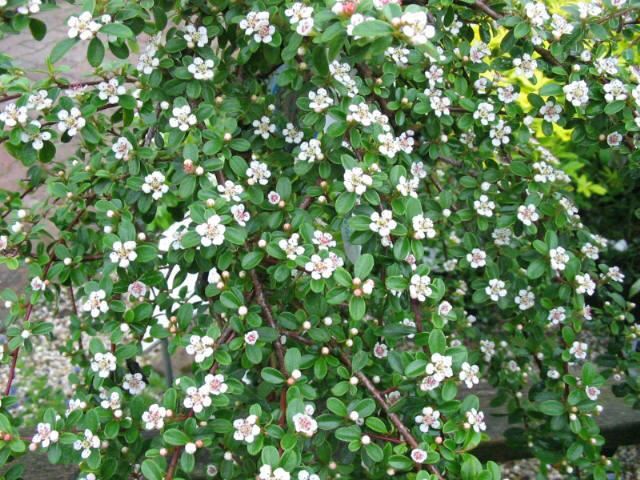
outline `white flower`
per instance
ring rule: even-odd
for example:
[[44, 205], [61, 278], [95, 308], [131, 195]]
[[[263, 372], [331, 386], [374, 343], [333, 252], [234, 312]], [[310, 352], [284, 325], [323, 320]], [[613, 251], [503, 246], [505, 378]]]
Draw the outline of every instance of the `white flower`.
[[247, 16], [240, 22], [239, 26], [243, 30], [245, 35], [250, 36], [252, 35], [255, 42], [260, 43], [271, 43], [275, 31], [275, 27], [269, 23], [269, 12], [265, 11], [258, 12], [252, 11], [247, 14]]
[[376, 342], [373, 349], [373, 353], [376, 358], [381, 359], [386, 358], [388, 355], [388, 346], [383, 343]]
[[479, 367], [476, 365], [472, 365], [465, 361], [461, 366], [461, 370], [459, 374], [459, 379], [464, 382], [468, 388], [472, 388], [479, 383], [479, 375], [478, 377]]
[[146, 384], [141, 373], [136, 373], [134, 374], [128, 373], [124, 375], [123, 385], [123, 389], [128, 392], [132, 395], [136, 395], [142, 392], [146, 388]]
[[402, 47], [398, 47], [390, 46], [385, 51], [385, 57], [395, 62], [397, 66], [401, 67], [405, 67], [408, 63], [408, 56], [411, 52], [406, 48]]
[[257, 119], [252, 122], [252, 126], [255, 128], [254, 133], [255, 135], [260, 136], [265, 140], [269, 138], [271, 134], [276, 131], [276, 125], [271, 122], [270, 118], [266, 116], [262, 116], [258, 121]]
[[[626, 87], [619, 79], [615, 79], [610, 82], [606, 83], [603, 87], [605, 92], [605, 100], [609, 103], [616, 101], [623, 101], [627, 99]], [[635, 95], [635, 89], [634, 91], [634, 97]]]
[[145, 183], [141, 186], [142, 191], [146, 194], [152, 194], [152, 198], [155, 200], [159, 200], [164, 194], [168, 192], [169, 188], [165, 183], [165, 177], [160, 171], [155, 171], [145, 177]]
[[411, 451], [410, 455], [412, 460], [416, 463], [420, 464], [424, 463], [427, 459], [427, 455], [426, 451], [423, 450], [418, 448], [416, 448]]
[[258, 333], [255, 329], [251, 331], [247, 332], [244, 336], [245, 343], [248, 345], [255, 345], [259, 339], [260, 338]]
[[189, 340], [189, 344], [186, 348], [186, 352], [190, 355], [195, 355], [195, 363], [201, 363], [207, 358], [213, 355], [213, 348], [214, 342], [213, 338], [206, 336], [192, 335]]
[[362, 195], [366, 192], [367, 188], [371, 186], [373, 182], [372, 177], [364, 173], [363, 169], [359, 167], [355, 167], [347, 170], [345, 170], [344, 176], [344, 183], [345, 187], [348, 192], [354, 192], [358, 195]]
[[371, 222], [369, 226], [370, 230], [378, 234], [382, 237], [386, 237], [390, 235], [391, 231], [395, 229], [398, 223], [392, 218], [392, 210], [384, 210], [380, 213], [374, 211], [370, 216]]
[[566, 312], [564, 307], [559, 307], [551, 309], [549, 313], [547, 318], [549, 322], [553, 325], [557, 325], [563, 322], [566, 318]]
[[228, 390], [228, 385], [224, 381], [224, 376], [220, 374], [207, 374], [204, 379], [204, 387], [206, 387], [210, 395], [218, 396], [227, 392]]
[[486, 264], [486, 259], [487, 255], [485, 251], [477, 248], [475, 248], [468, 254], [467, 254], [466, 258], [472, 268], [476, 269], [477, 268], [484, 267]]
[[34, 109], [40, 111], [45, 110], [51, 108], [53, 101], [51, 98], [48, 98], [48, 92], [45, 90], [40, 90], [35, 93], [29, 96], [27, 102], [27, 107], [30, 109]]
[[115, 154], [115, 158], [121, 160], [121, 159], [128, 160], [133, 146], [130, 142], [126, 137], [119, 137], [112, 147], [112, 150]]
[[98, 290], [90, 293], [87, 301], [83, 305], [83, 311], [89, 312], [93, 318], [97, 318], [101, 313], [106, 313], [109, 309], [107, 303], [104, 299], [106, 298], [106, 294], [104, 290]]
[[396, 186], [396, 190], [403, 196], [410, 196], [417, 199], [417, 193], [416, 191], [419, 185], [419, 178], [415, 177], [408, 179], [404, 176], [400, 176], [398, 180], [398, 184]]
[[70, 111], [62, 110], [58, 112], [57, 116], [60, 121], [56, 124], [60, 132], [65, 133], [65, 132], [71, 137], [75, 136], [78, 132], [81, 129], [85, 126], [86, 122], [78, 108], [72, 107]]
[[549, 252], [551, 268], [555, 270], [563, 271], [570, 259], [570, 258], [566, 251], [563, 247], [559, 247], [555, 248], [551, 248]]
[[590, 296], [594, 294], [596, 286], [595, 282], [593, 281], [588, 273], [583, 274], [585, 275], [576, 275], [575, 280], [577, 284], [576, 291], [577, 294], [586, 294]]
[[422, 410], [422, 414], [415, 417], [415, 421], [419, 426], [421, 432], [426, 433], [431, 429], [440, 429], [440, 412], [437, 410], [435, 410], [431, 407], [424, 407]]
[[126, 94], [126, 89], [123, 85], [119, 85], [119, 81], [115, 78], [111, 78], [108, 82], [101, 82], [98, 86], [99, 91], [98, 96], [101, 100], [107, 100], [109, 104], [117, 104], [120, 96]]
[[281, 200], [281, 196], [275, 191], [270, 191], [267, 196], [268, 200], [271, 205], [279, 205], [279, 204]]
[[601, 390], [594, 386], [586, 386], [585, 388], [585, 392], [587, 396], [590, 400], [595, 401], [597, 400], [601, 392], [599, 391]]
[[320, 88], [316, 91], [310, 91], [308, 95], [310, 102], [309, 107], [317, 113], [321, 113], [322, 112], [332, 105], [333, 105], [334, 101], [328, 94], [327, 90], [323, 88]]
[[306, 18], [312, 18], [314, 13], [313, 8], [304, 4], [300, 2], [295, 2], [297, 3], [292, 4], [289, 8], [285, 9], [285, 15], [288, 17], [291, 24], [295, 24], [302, 20]]
[[607, 143], [610, 147], [616, 147], [620, 145], [622, 143], [623, 137], [619, 132], [613, 132], [609, 134], [608, 134], [606, 139]]
[[77, 16], [71, 16], [66, 23], [69, 28], [68, 33], [68, 38], [74, 38], [78, 37], [82, 40], [89, 40], [95, 37], [95, 35], [101, 27], [99, 23], [93, 20], [91, 12], [86, 11]]
[[428, 23], [428, 19], [426, 11], [415, 11], [413, 12], [405, 12], [400, 18], [399, 24], [401, 29], [402, 34], [406, 36], [412, 45], [419, 45], [426, 44], [428, 40], [434, 37], [436, 32], [434, 27]]
[[563, 110], [562, 106], [551, 101], [547, 101], [540, 109], [539, 112], [543, 117], [546, 122], [554, 123], [558, 121]]
[[307, 437], [311, 437], [317, 432], [318, 426], [317, 422], [309, 415], [301, 413], [296, 413], [292, 418], [296, 432], [301, 433]]
[[330, 278], [335, 270], [335, 268], [330, 258], [323, 259], [319, 255], [315, 254], [311, 256], [310, 261], [305, 264], [305, 270], [311, 274], [312, 279], [317, 280]]
[[119, 267], [123, 268], [127, 268], [131, 262], [135, 261], [137, 257], [136, 248], [136, 241], [125, 241], [124, 243], [120, 241], [115, 241], [112, 246], [113, 251], [110, 255], [111, 262], [118, 264]]
[[6, 127], [12, 128], [18, 125], [25, 125], [28, 119], [28, 112], [27, 107], [17, 107], [15, 103], [11, 103], [6, 105], [4, 111], [0, 115], [0, 121], [4, 123]]
[[233, 425], [235, 430], [234, 435], [234, 439], [238, 441], [242, 441], [248, 444], [253, 443], [256, 436], [260, 434], [260, 428], [257, 424], [257, 415], [249, 415], [247, 418], [234, 420]]
[[531, 308], [535, 305], [535, 296], [533, 292], [528, 289], [520, 289], [518, 294], [513, 301], [518, 305], [520, 310], [527, 310]]
[[313, 236], [312, 243], [318, 246], [319, 250], [327, 250], [336, 246], [336, 242], [331, 234], [327, 232], [323, 232], [319, 230], [315, 230]]
[[288, 239], [282, 239], [278, 242], [278, 246], [286, 253], [288, 259], [292, 260], [296, 260], [297, 256], [304, 254], [304, 248], [298, 244], [300, 235], [295, 233]]
[[593, 260], [597, 260], [599, 257], [599, 251], [598, 247], [588, 242], [581, 247], [581, 252], [588, 258]]
[[483, 63], [483, 59], [491, 54], [490, 49], [489, 51], [488, 45], [483, 42], [479, 42], [472, 45], [470, 49], [469, 57], [473, 63]]
[[226, 180], [223, 185], [218, 185], [217, 188], [218, 191], [224, 199], [228, 201], [232, 201], [232, 200], [237, 202], [241, 200], [240, 196], [244, 190], [242, 186], [235, 184], [230, 180]]
[[589, 91], [587, 83], [582, 80], [578, 80], [564, 86], [563, 89], [567, 101], [571, 103], [574, 107], [578, 107], [583, 106], [587, 104], [589, 99]]
[[453, 377], [452, 365], [453, 357], [439, 354], [439, 353], [432, 354], [430, 363], [427, 364], [426, 369], [426, 375], [433, 375], [438, 382], [442, 382], [447, 378]]
[[58, 442], [59, 436], [59, 431], [53, 430], [51, 424], [47, 423], [38, 423], [36, 430], [36, 434], [32, 437], [31, 442], [34, 444], [40, 444], [43, 448], [47, 448], [50, 444]]
[[93, 356], [91, 363], [91, 370], [97, 373], [99, 377], [103, 378], [107, 378], [110, 374], [112, 372], [116, 370], [116, 357], [112, 353], [108, 352], [104, 353], [98, 352]]
[[214, 76], [213, 68], [214, 66], [214, 61], [211, 59], [204, 59], [200, 57], [194, 57], [192, 62], [187, 68], [189, 72], [193, 75], [194, 79], [199, 80], [212, 80]]
[[290, 480], [291, 478], [290, 473], [283, 469], [284, 468], [278, 467], [274, 471], [270, 465], [262, 465], [257, 479], [260, 480]]
[[188, 130], [190, 126], [196, 125], [197, 120], [195, 115], [191, 113], [191, 109], [189, 105], [185, 105], [181, 107], [174, 107], [172, 111], [173, 116], [169, 119], [169, 123], [172, 128], [177, 128], [184, 132]]
[[84, 434], [84, 438], [80, 440], [76, 440], [73, 445], [74, 449], [79, 451], [82, 450], [81, 455], [82, 459], [86, 459], [92, 454], [91, 450], [100, 448], [101, 442], [98, 436], [94, 435], [89, 429], [85, 429]]
[[250, 213], [245, 210], [245, 207], [242, 203], [237, 205], [233, 205], [230, 209], [230, 211], [233, 217], [240, 226], [246, 226], [246, 222], [250, 220]]
[[499, 279], [493, 279], [489, 280], [489, 285], [485, 289], [486, 294], [490, 296], [491, 300], [495, 301], [499, 301], [499, 299], [506, 296], [507, 292], [505, 288], [505, 282]]
[[476, 433], [477, 432], [485, 431], [487, 427], [484, 421], [484, 413], [473, 408], [466, 412], [467, 422], [473, 429]]
[[157, 404], [152, 404], [147, 411], [142, 414], [142, 421], [144, 422], [146, 430], [161, 430], [164, 426], [164, 420], [168, 415], [167, 409]]
[[152, 73], [157, 66], [158, 68], [160, 60], [156, 56], [157, 51], [156, 47], [152, 43], [146, 47], [145, 51], [139, 58], [136, 67], [138, 71], [146, 75], [148, 75]]
[[582, 342], [574, 341], [569, 351], [569, 353], [575, 357], [576, 359], [583, 360], [587, 358], [588, 344]]
[[496, 117], [494, 112], [494, 108], [493, 104], [485, 102], [481, 102], [476, 109], [473, 114], [473, 118], [480, 121], [482, 125], [486, 126], [494, 121]]
[[479, 198], [479, 199], [474, 201], [474, 208], [478, 215], [489, 217], [493, 217], [493, 211], [495, 208], [495, 203], [489, 200], [488, 196], [483, 194]]
[[46, 288], [46, 284], [38, 275], [31, 280], [30, 285], [33, 291], [44, 291]]
[[431, 239], [436, 236], [436, 232], [434, 228], [434, 222], [430, 218], [426, 217], [422, 214], [412, 217], [412, 226], [414, 231], [413, 238], [420, 240], [427, 238]]
[[431, 375], [424, 377], [420, 384], [419, 388], [423, 391], [431, 391], [437, 388], [440, 384], [440, 383], [434, 375]]
[[224, 234], [226, 230], [225, 225], [221, 224], [221, 218], [217, 215], [213, 215], [207, 219], [207, 223], [197, 225], [195, 230], [201, 237], [201, 246], [207, 247], [214, 245], [218, 246], [223, 244], [224, 240]]
[[304, 136], [303, 132], [299, 130], [291, 123], [287, 123], [286, 127], [281, 131], [285, 139], [285, 142], [292, 144], [298, 144], [302, 141]]
[[535, 77], [535, 73], [537, 68], [537, 61], [528, 54], [524, 54], [521, 58], [517, 58], [513, 59], [513, 64], [515, 68], [516, 75], [521, 76], [530, 79]]
[[316, 139], [312, 139], [307, 142], [303, 142], [300, 146], [300, 150], [297, 156], [297, 161], [306, 161], [312, 163], [317, 160], [321, 160], [325, 157], [321, 149], [321, 142]]
[[428, 275], [423, 275], [413, 274], [410, 280], [410, 297], [419, 301], [420, 302], [426, 301], [427, 297], [432, 294], [432, 289], [430, 288], [431, 280]]
[[189, 48], [193, 49], [196, 45], [201, 48], [208, 44], [208, 37], [206, 28], [203, 26], [197, 27], [194, 25], [190, 24], [186, 26], [186, 32], [183, 37], [186, 42]]
[[552, 34], [555, 39], [559, 39], [564, 35], [568, 35], [572, 33], [574, 29], [573, 25], [560, 15], [554, 13], [552, 16], [551, 26], [552, 30]]
[[533, 25], [537, 27], [542, 27], [546, 21], [548, 21], [550, 17], [548, 13], [545, 5], [541, 2], [530, 2], [525, 5], [525, 13]]
[[529, 226], [531, 225], [539, 219], [539, 215], [537, 212], [535, 205], [531, 204], [526, 205], [522, 205], [518, 207], [517, 217], [524, 225]]
[[504, 87], [498, 87], [498, 96], [499, 100], [507, 104], [516, 102], [519, 98], [520, 93], [515, 91], [513, 85], [508, 85]]
[[207, 386], [206, 385], [199, 388], [192, 386], [186, 389], [186, 396], [182, 404], [187, 408], [192, 409], [196, 413], [200, 412], [205, 408], [210, 406], [212, 402], [209, 393]]
[[607, 277], [616, 282], [622, 283], [624, 280], [625, 276], [622, 272], [619, 267], [615, 266], [611, 267], [610, 267], [606, 274]]

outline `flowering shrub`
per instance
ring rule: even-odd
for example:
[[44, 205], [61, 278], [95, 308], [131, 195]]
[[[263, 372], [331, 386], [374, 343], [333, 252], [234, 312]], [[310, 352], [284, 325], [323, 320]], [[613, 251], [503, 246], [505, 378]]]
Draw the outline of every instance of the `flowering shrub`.
[[[597, 423], [599, 393], [607, 388], [637, 404], [640, 387], [634, 340], [640, 332], [623, 293], [625, 277], [620, 268], [606, 263], [608, 241], [580, 221], [571, 180], [553, 153], [570, 137], [587, 158], [610, 156], [637, 162], [640, 115], [640, 69], [636, 64], [638, 0], [571, 4], [562, 9], [536, 2], [489, 5], [481, 0], [413, 2], [387, 0], [286, 2], [279, 0], [192, 2], [84, 1], [82, 12], [68, 19], [68, 38], [55, 45], [47, 61], [49, 75], [34, 83], [9, 66], [2, 77], [1, 143], [29, 172], [20, 192], [5, 193], [0, 230], [0, 261], [8, 268], [26, 267], [31, 281], [25, 292], [3, 291], [8, 309], [0, 422], [0, 464], [33, 450], [47, 450], [50, 462], [79, 464], [85, 479], [132, 478], [163, 479], [188, 478], [202, 457], [208, 475], [231, 479], [437, 478], [498, 479], [501, 473], [494, 462], [481, 463], [473, 454], [491, 421], [474, 392], [482, 378], [495, 387], [494, 405], [503, 405], [514, 427], [505, 432], [511, 444], [527, 446], [542, 462], [542, 476], [552, 464], [568, 475], [602, 478], [617, 466], [600, 454], [604, 442]], [[14, 382], [17, 367], [27, 362], [35, 343], [57, 338], [52, 324], [31, 317], [38, 302], [55, 302], [64, 291], [72, 298], [71, 341], [61, 346], [75, 366], [66, 411], [38, 411], [34, 436], [23, 436]], [[184, 351], [192, 366], [170, 386], [153, 385], [154, 371], [137, 363], [147, 345], [166, 340], [172, 353]], [[30, 27], [35, 36], [44, 35], [43, 22], [32, 18], [41, 1], [1, 1], [5, 33]], [[77, 42], [83, 42], [97, 79], [72, 84], [55, 66]], [[33, 190], [46, 190], [46, 199], [28, 208], [22, 201]], [[73, 155], [59, 155], [60, 143], [73, 145]], [[17, 465], [6, 478], [21, 475]]]

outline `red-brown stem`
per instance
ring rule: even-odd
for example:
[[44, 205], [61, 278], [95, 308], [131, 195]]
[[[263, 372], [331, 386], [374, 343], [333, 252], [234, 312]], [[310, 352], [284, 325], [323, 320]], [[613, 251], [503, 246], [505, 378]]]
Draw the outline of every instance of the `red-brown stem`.
[[[20, 347], [18, 347], [11, 353], [12, 359], [9, 372], [8, 381], [5, 390], [4, 396], [8, 396], [15, 378], [15, 372], [20, 349]], [[86, 212], [86, 208], [83, 208], [76, 216], [66, 229], [72, 228], [79, 222], [82, 216]], [[53, 256], [46, 265], [43, 272], [42, 279], [45, 280], [49, 270], [55, 260], [55, 256]], [[29, 302], [25, 314], [24, 323], [28, 322], [33, 310], [33, 305]], [[48, 246], [48, 250], [50, 254], [53, 250], [53, 247], [63, 239], [59, 239]]]
[[[391, 412], [389, 406], [381, 393], [364, 373], [359, 371], [354, 374], [374, 398], [374, 399], [383, 410], [389, 419], [394, 425], [402, 437], [409, 445], [413, 449], [419, 448], [419, 444], [399, 417], [395, 413]], [[352, 366], [351, 361], [348, 355], [341, 351], [339, 351], [339, 358], [346, 367], [352, 370]], [[427, 465], [428, 470], [440, 479], [444, 478], [439, 471], [434, 465]]]
[[373, 438], [396, 444], [401, 444], [405, 441], [399, 438], [387, 436], [375, 433], [369, 432], [366, 434], [372, 438]]
[[[251, 270], [250, 274], [251, 276], [255, 291], [255, 297], [257, 302], [260, 306], [266, 319], [270, 327], [279, 332], [279, 330], [270, 307], [265, 296], [262, 284], [255, 270]], [[284, 377], [288, 378], [288, 373], [286, 369], [284, 357], [285, 357], [284, 348], [278, 339], [274, 342], [275, 350], [279, 368]], [[286, 396], [287, 384], [286, 382], [282, 388], [280, 400], [281, 416], [280, 414], [279, 425], [283, 428], [286, 424]]]

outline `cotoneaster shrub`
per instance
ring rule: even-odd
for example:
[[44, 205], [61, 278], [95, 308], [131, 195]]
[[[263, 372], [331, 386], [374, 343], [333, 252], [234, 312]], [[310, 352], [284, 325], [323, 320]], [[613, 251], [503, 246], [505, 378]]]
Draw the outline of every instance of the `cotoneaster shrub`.
[[[47, 451], [50, 462], [80, 465], [83, 479], [184, 479], [203, 473], [233, 479], [498, 479], [499, 467], [472, 455], [492, 418], [482, 412], [474, 390], [482, 377], [496, 389], [495, 404], [504, 406], [514, 427], [507, 432], [509, 443], [526, 447], [542, 461], [542, 477], [553, 464], [569, 478], [603, 478], [617, 466], [600, 454], [604, 442], [597, 423], [599, 392], [611, 387], [631, 405], [639, 403], [637, 328], [624, 292], [625, 273], [607, 262], [607, 232], [593, 232], [579, 220], [573, 183], [553, 154], [571, 141], [586, 163], [614, 157], [624, 163], [637, 162], [640, 125], [640, 70], [637, 59], [639, 1], [570, 4], [454, 2], [335, 1], [84, 1], [80, 14], [68, 18], [69, 38], [52, 47], [45, 78], [33, 83], [6, 61], [2, 77], [1, 143], [29, 172], [19, 191], [3, 194], [0, 259], [9, 268], [26, 267], [31, 280], [25, 291], [4, 291], [6, 306], [0, 464], [33, 450]], [[51, 393], [69, 407], [35, 411], [36, 434], [24, 437], [30, 398], [17, 390], [16, 370], [37, 378], [30, 350], [49, 341], [77, 367], [69, 379], [73, 391]], [[144, 347], [165, 338], [172, 353], [186, 351], [193, 365], [167, 389], [150, 367], [138, 366]], [[5, 34], [29, 27], [37, 38], [44, 36], [46, 15], [33, 20], [39, 0], [1, 2]], [[51, 322], [34, 321], [33, 312], [42, 302], [55, 303], [64, 291], [72, 300], [69, 342], [60, 342]], [[83, 42], [96, 75], [84, 83], [71, 83], [58, 65], [72, 45]], [[33, 190], [46, 191], [46, 199], [26, 208], [22, 199]], [[193, 288], [180, 287], [189, 273], [196, 279]], [[73, 155], [59, 154], [60, 144], [73, 145]], [[20, 478], [18, 466], [6, 478]]]

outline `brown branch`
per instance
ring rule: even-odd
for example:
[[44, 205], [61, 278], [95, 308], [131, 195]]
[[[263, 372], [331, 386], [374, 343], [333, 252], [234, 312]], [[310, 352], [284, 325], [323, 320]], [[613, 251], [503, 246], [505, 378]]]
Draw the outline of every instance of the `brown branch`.
[[[9, 375], [4, 395], [8, 396], [15, 378], [15, 371], [20, 350], [19, 346], [11, 353], [12, 359], [9, 372]], [[87, 209], [83, 208], [66, 228], [67, 229], [73, 228], [80, 220], [86, 211]], [[46, 265], [43, 272], [43, 276], [42, 280], [44, 281], [56, 257], [53, 255]], [[29, 302], [25, 314], [24, 323], [28, 322], [33, 310], [33, 304]], [[50, 244], [47, 249], [50, 255], [55, 245], [63, 241], [61, 238]]]
[[[359, 371], [354, 374], [365, 387], [385, 413], [387, 417], [394, 425], [400, 434], [413, 450], [419, 448], [419, 443], [404, 424], [397, 414], [393, 413], [381, 393], [364, 373]], [[352, 364], [348, 355], [340, 350], [338, 355], [340, 360], [348, 369], [352, 370]], [[440, 479], [445, 479], [435, 465], [427, 465], [428, 470]]]
[[[266, 319], [270, 327], [279, 332], [279, 329], [273, 315], [271, 308], [268, 303], [265, 296], [263, 286], [255, 270], [251, 270], [250, 274], [251, 276], [255, 291], [255, 297], [257, 302], [260, 306]], [[278, 338], [274, 343], [275, 351], [278, 362], [279, 369], [286, 379], [289, 375], [286, 369], [284, 357], [285, 355], [284, 348]], [[279, 421], [280, 426], [283, 427], [286, 423], [286, 395], [287, 383], [285, 383], [282, 390], [280, 399], [281, 413]]]

